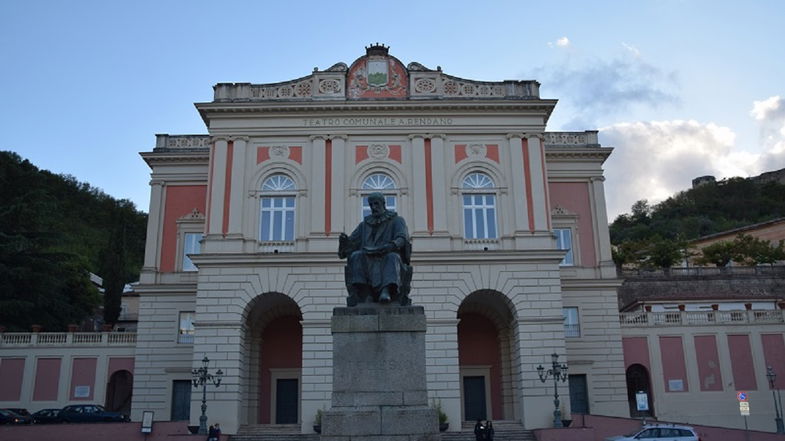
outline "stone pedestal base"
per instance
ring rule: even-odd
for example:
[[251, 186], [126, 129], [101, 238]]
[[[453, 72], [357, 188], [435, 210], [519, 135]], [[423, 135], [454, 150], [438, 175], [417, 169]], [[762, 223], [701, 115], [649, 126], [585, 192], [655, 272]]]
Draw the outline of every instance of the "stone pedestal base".
[[437, 412], [428, 406], [425, 370], [425, 339], [426, 325], [423, 307], [372, 305], [349, 308], [335, 308], [332, 320], [333, 346], [333, 385], [332, 408], [324, 413], [322, 419], [322, 441], [440, 441]]

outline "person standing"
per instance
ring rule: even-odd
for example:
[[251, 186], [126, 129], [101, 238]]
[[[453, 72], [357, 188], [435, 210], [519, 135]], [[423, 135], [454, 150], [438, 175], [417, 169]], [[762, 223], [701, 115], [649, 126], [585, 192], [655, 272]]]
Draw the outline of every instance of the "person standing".
[[215, 441], [215, 429], [214, 425], [210, 425], [208, 430], [208, 434], [207, 441]]
[[481, 420], [478, 419], [474, 427], [474, 432], [476, 441], [483, 441], [484, 439], [484, 428], [482, 424]]

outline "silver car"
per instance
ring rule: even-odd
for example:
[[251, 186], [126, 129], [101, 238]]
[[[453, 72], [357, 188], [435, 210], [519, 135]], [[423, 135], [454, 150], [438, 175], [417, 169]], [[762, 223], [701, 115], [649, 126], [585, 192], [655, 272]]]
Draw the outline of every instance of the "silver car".
[[654, 441], [700, 441], [700, 438], [692, 427], [677, 425], [646, 425], [639, 430], [628, 435], [622, 436], [615, 436], [606, 438], [606, 441], [645, 441], [649, 440]]

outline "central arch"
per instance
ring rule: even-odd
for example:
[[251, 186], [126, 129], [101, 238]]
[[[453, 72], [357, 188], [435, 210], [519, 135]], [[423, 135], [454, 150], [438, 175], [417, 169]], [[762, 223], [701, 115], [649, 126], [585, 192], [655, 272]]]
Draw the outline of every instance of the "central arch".
[[302, 313], [297, 303], [285, 294], [274, 292], [258, 295], [248, 306], [245, 324], [245, 339], [247, 346], [246, 376], [248, 387], [246, 393], [247, 412], [246, 419], [249, 424], [299, 424], [301, 420], [300, 398], [301, 394], [302, 350]]
[[513, 371], [511, 361], [515, 352], [514, 308], [507, 297], [497, 291], [481, 290], [471, 294], [464, 299], [458, 310], [458, 340], [462, 420], [467, 421], [475, 421], [479, 419], [492, 419], [497, 420], [513, 418], [517, 404], [513, 389], [518, 373]]

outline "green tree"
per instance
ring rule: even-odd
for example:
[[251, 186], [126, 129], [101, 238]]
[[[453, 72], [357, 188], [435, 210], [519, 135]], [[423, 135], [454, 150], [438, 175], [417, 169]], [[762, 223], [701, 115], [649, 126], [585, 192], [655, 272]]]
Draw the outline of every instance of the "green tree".
[[709, 264], [713, 264], [719, 267], [726, 267], [730, 262], [739, 258], [739, 255], [737, 245], [731, 241], [720, 241], [702, 248], [700, 257], [696, 259], [696, 263], [702, 265]]

